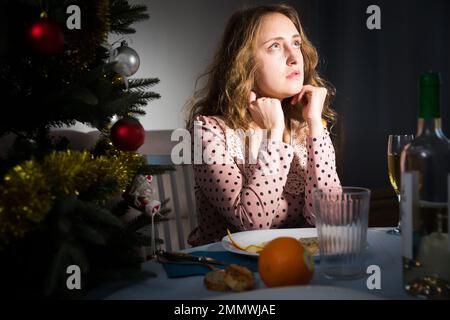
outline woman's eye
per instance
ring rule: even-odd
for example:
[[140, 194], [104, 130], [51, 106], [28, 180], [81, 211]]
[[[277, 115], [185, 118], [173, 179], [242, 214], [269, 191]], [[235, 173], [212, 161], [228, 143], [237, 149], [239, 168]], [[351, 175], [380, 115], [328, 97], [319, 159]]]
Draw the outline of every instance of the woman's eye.
[[279, 49], [280, 47], [281, 46], [277, 43], [273, 43], [269, 48], [270, 50], [275, 49]]
[[294, 41], [294, 47], [299, 48], [301, 47], [301, 42], [300, 41], [296, 41], [295, 43]]

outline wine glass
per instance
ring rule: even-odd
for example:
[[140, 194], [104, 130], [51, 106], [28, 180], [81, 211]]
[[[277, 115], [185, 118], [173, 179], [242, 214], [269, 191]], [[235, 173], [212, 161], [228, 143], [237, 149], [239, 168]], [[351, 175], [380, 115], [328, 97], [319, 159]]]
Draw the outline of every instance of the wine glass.
[[[388, 162], [388, 169], [389, 179], [392, 186], [398, 198], [399, 206], [401, 199], [401, 193], [400, 189], [401, 185], [401, 175], [400, 158], [401, 152], [405, 146], [411, 142], [414, 138], [415, 135], [409, 134], [407, 135], [389, 135], [388, 142], [387, 154]], [[400, 235], [401, 233], [401, 221], [399, 217], [399, 221], [397, 227], [387, 231], [389, 234]]]

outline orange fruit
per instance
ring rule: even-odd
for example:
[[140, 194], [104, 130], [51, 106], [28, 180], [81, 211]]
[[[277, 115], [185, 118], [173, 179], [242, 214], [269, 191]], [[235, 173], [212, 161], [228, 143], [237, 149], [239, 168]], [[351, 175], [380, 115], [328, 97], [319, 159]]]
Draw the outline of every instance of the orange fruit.
[[258, 263], [258, 270], [261, 278], [267, 287], [287, 286], [292, 285], [308, 284], [313, 277], [314, 271], [314, 263], [313, 258], [309, 251], [305, 249], [301, 243], [297, 239], [288, 237], [280, 237], [271, 241], [264, 247], [260, 253]]

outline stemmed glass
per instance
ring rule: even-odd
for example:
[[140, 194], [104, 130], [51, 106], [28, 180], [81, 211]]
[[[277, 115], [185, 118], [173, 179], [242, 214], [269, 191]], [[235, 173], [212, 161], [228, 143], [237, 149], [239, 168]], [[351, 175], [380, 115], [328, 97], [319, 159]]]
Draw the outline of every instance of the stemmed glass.
[[[388, 142], [387, 154], [388, 162], [388, 169], [389, 179], [392, 186], [398, 198], [399, 206], [401, 199], [401, 190], [400, 192], [401, 184], [401, 175], [400, 156], [402, 151], [405, 146], [411, 142], [415, 137], [411, 134], [406, 135], [389, 135]], [[387, 231], [389, 234], [400, 235], [401, 233], [401, 221], [399, 216], [399, 221], [397, 227]]]

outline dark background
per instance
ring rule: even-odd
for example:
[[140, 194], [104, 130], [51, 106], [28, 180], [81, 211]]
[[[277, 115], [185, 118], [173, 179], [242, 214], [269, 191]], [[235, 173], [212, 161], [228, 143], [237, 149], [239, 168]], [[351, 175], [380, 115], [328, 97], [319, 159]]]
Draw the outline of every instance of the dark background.
[[[441, 73], [441, 114], [444, 132], [449, 138], [450, 116], [449, 82], [450, 78], [450, 25], [449, 20], [450, 2], [442, 0], [391, 1], [337, 0], [306, 0], [289, 2], [298, 9], [308, 34], [317, 47], [322, 60], [320, 69], [323, 75], [333, 83], [337, 89], [334, 107], [340, 117], [337, 129], [338, 169], [343, 184], [375, 188], [388, 186], [386, 154], [387, 150], [387, 135], [392, 134], [416, 133], [418, 110], [418, 77], [421, 72], [432, 70]], [[377, 4], [381, 10], [381, 30], [369, 30], [366, 26], [366, 20], [369, 16], [366, 12], [367, 6]]]

